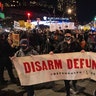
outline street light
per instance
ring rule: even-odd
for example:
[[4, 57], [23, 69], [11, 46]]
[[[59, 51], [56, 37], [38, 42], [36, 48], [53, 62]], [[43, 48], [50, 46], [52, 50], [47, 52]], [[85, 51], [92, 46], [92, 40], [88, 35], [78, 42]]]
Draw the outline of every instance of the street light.
[[94, 18], [94, 21], [96, 21], [96, 15]]
[[72, 9], [70, 8], [67, 10], [68, 14], [71, 14], [72, 13]]
[[67, 14], [70, 16], [68, 16], [71, 21], [72, 19], [72, 11], [74, 11], [70, 8], [68, 8], [67, 10]]
[[94, 18], [94, 28], [96, 28], [96, 15]]
[[45, 20], [47, 20], [47, 17], [45, 16], [42, 18]]

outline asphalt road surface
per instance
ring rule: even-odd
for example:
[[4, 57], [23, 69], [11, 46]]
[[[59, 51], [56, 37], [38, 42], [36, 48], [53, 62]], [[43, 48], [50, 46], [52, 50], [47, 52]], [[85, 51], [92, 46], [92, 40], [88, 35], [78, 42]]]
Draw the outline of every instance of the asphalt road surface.
[[[35, 96], [66, 96], [65, 88], [64, 83], [64, 81], [62, 80], [59, 81], [49, 82], [36, 85], [34, 85], [35, 91]], [[27, 96], [26, 92], [23, 87], [22, 87], [17, 84], [10, 83], [10, 81], [7, 81], [9, 82], [5, 85], [0, 85], [0, 96]], [[78, 80], [77, 85], [77, 89], [79, 90], [78, 94], [74, 95], [73, 93], [72, 96], [93, 96], [93, 92], [96, 88], [96, 81], [94, 81], [90, 79], [85, 79], [81, 80]], [[4, 76], [6, 80], [9, 80], [9, 77], [7, 71], [5, 70]], [[17, 76], [15, 69], [14, 72], [15, 76]]]

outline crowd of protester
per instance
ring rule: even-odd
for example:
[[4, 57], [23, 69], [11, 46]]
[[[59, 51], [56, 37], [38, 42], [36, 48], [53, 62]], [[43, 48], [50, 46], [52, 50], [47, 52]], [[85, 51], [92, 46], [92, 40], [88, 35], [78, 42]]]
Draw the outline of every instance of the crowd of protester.
[[[9, 33], [9, 34], [7, 33], [8, 38], [7, 38], [10, 45], [15, 49], [15, 47], [17, 48], [17, 46], [16, 46], [12, 46], [12, 39], [13, 39], [11, 35], [12, 35], [12, 32], [13, 32], [20, 35], [20, 40], [26, 38], [29, 40], [29, 45], [33, 47], [36, 51], [38, 51], [39, 54], [44, 54], [48, 53], [53, 50], [54, 50], [58, 43], [64, 40], [65, 36], [64, 37], [65, 31], [66, 30], [57, 30], [52, 32], [48, 30], [32, 29], [34, 30], [28, 31], [13, 31]], [[83, 43], [85, 42], [89, 49], [86, 50], [95, 52], [96, 51], [95, 46], [96, 48], [95, 44], [96, 46], [95, 42], [96, 44], [96, 34], [95, 30], [94, 32], [90, 30], [86, 31], [88, 30], [85, 31], [81, 30], [71, 30], [72, 32], [72, 39], [78, 42], [80, 43], [78, 44], [82, 44], [83, 41]], [[4, 33], [5, 34], [6, 36], [6, 33]]]
[[[96, 32], [91, 30], [85, 30], [87, 31], [79, 30], [67, 30], [69, 29], [63, 30], [57, 30], [52, 32], [46, 29], [40, 30], [42, 29], [32, 29], [34, 30], [26, 31], [20, 31], [22, 30], [16, 31], [14, 30], [9, 33], [4, 32], [0, 32], [0, 59], [1, 63], [0, 68], [0, 84], [7, 84], [7, 82], [4, 78], [4, 73], [5, 67], [8, 72], [8, 74], [10, 78], [10, 82], [15, 83], [17, 83], [16, 78], [14, 75], [12, 68], [12, 63], [10, 59], [12, 57], [15, 55], [19, 57], [22, 56], [27, 56], [29, 51], [32, 51], [31, 54], [49, 54], [50, 52], [59, 53], [77, 52], [80, 52], [81, 50], [88, 51], [96, 52]], [[20, 36], [20, 46], [19, 46], [13, 46], [13, 42], [12, 33], [19, 34]], [[70, 89], [69, 80], [64, 80], [67, 94], [66, 96], [70, 96]], [[31, 87], [24, 88], [28, 90], [30, 90], [32, 88], [34, 90], [32, 85]], [[29, 95], [31, 94], [30, 91], [28, 96], [33, 96], [35, 92], [31, 90], [33, 95]], [[73, 81], [75, 82], [73, 84], [75, 89], [76, 89], [76, 85], [75, 85], [77, 81]], [[20, 50], [22, 49], [24, 53], [19, 53], [21, 52]], [[71, 43], [65, 41], [71, 40]], [[25, 44], [25, 46], [21, 46], [23, 44]], [[26, 48], [29, 46], [30, 46], [30, 48]], [[18, 54], [16, 53], [19, 52]], [[27, 47], [26, 45], [27, 43]], [[70, 47], [69, 45], [70, 43]]]

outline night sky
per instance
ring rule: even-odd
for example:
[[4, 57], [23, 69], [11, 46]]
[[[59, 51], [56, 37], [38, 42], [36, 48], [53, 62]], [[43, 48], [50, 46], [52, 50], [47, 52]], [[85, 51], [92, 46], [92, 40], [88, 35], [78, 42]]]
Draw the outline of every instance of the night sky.
[[[78, 21], [82, 24], [84, 23], [88, 23], [93, 20], [96, 15], [96, 0], [76, 0], [77, 6], [77, 17]], [[8, 0], [0, 0], [4, 2]], [[26, 0], [29, 1], [31, 0]]]
[[96, 0], [77, 0], [77, 15], [78, 21], [82, 23], [86, 23], [92, 21], [93, 20], [95, 15], [96, 15]]

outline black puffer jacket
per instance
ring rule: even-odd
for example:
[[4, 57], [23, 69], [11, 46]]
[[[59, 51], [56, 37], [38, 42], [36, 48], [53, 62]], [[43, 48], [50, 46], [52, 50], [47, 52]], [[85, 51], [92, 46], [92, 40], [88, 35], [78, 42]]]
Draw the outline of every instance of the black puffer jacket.
[[0, 36], [0, 57], [7, 57], [15, 55], [14, 54], [13, 48], [11, 47], [6, 39], [2, 39], [2, 36]]
[[53, 52], [56, 53], [64, 53], [73, 52], [77, 52], [81, 51], [81, 49], [79, 43], [75, 41], [70, 43], [69, 45], [67, 42], [63, 41], [59, 43]]

